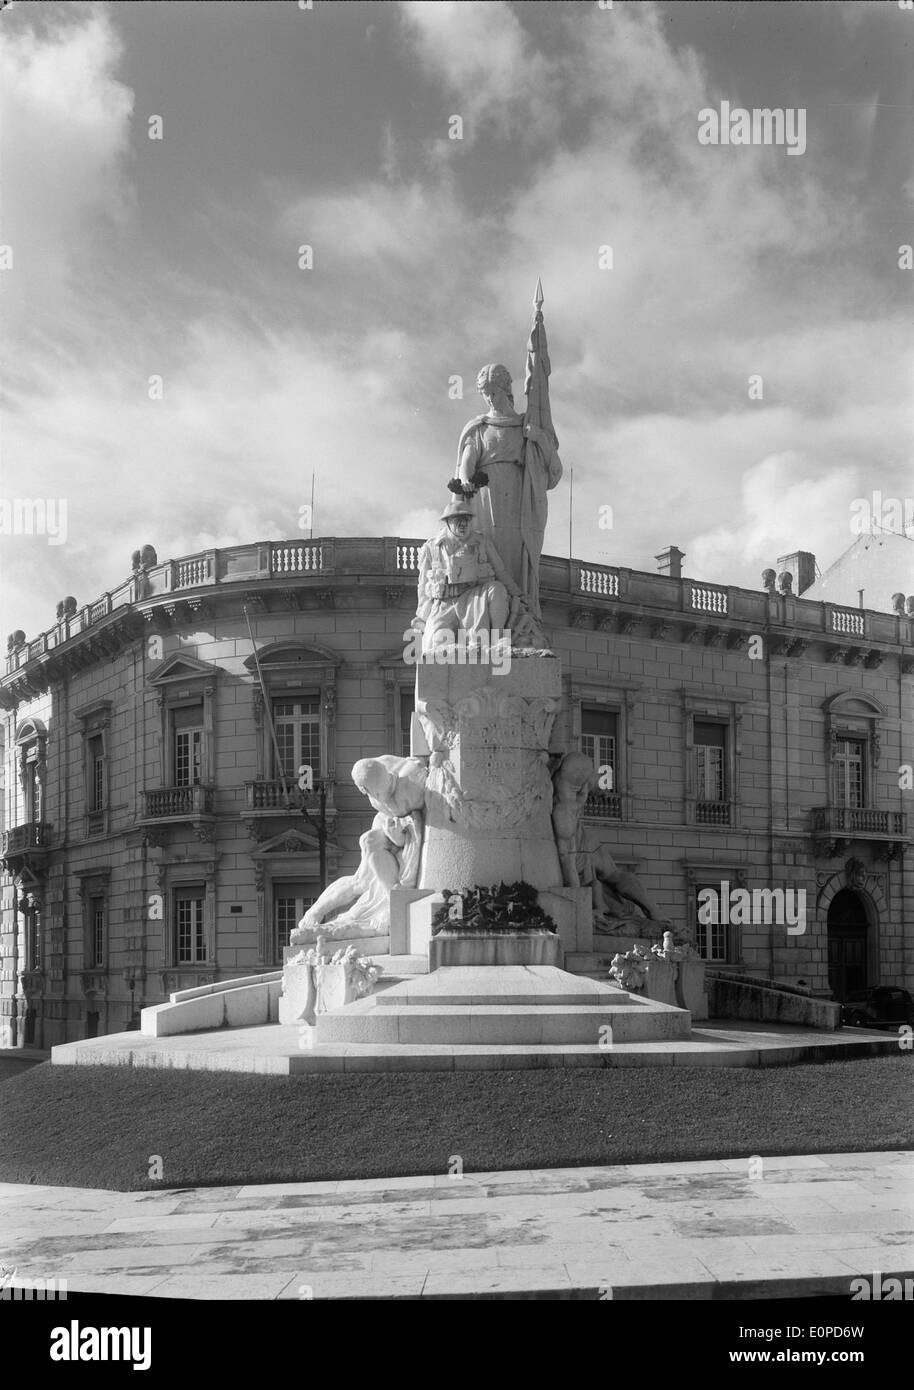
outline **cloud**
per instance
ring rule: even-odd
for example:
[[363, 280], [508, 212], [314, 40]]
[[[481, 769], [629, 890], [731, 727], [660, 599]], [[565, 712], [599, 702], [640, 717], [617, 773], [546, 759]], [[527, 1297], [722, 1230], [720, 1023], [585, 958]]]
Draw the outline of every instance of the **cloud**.
[[486, 0], [408, 0], [399, 7], [403, 26], [428, 72], [443, 83], [454, 103], [454, 113], [464, 118], [463, 143], [468, 146], [485, 137], [516, 135], [538, 138], [556, 123], [554, 99], [558, 77], [554, 64], [536, 50], [513, 10], [507, 5]]
[[[260, 177], [262, 197], [243, 207], [203, 189], [183, 225], [198, 258], [156, 259], [154, 218], [142, 228], [131, 217], [128, 140], [132, 95], [116, 75], [122, 50], [105, 11], [20, 39], [12, 83], [35, 123], [15, 171], [17, 238], [34, 235], [42, 264], [67, 291], [35, 298], [11, 374], [4, 452], [33, 495], [70, 498], [69, 541], [61, 548], [18, 537], [15, 582], [4, 581], [6, 623], [34, 631], [50, 622], [57, 593], [88, 599], [126, 577], [133, 547], [152, 542], [162, 559], [223, 544], [295, 537], [316, 470], [315, 535], [431, 535], [445, 500], [460, 428], [480, 407], [472, 383], [483, 362], [505, 360], [520, 387], [534, 282], [542, 274], [553, 371], [551, 396], [566, 469], [575, 466], [574, 550], [582, 558], [650, 569], [663, 546], [680, 544], [691, 575], [757, 587], [759, 571], [793, 548], [814, 549], [823, 568], [846, 546], [849, 501], [879, 485], [887, 497], [909, 493], [911, 409], [902, 386], [913, 354], [899, 296], [874, 271], [853, 170], [781, 150], [698, 146], [697, 111], [739, 91], [717, 92], [700, 55], [671, 45], [656, 11], [645, 6], [555, 15], [549, 44], [537, 44], [528, 12], [501, 4], [403, 6], [411, 104], [440, 93], [442, 110], [464, 113], [468, 139], [450, 143], [389, 105], [373, 165], [341, 166], [331, 186], [309, 186], [286, 165]], [[551, 494], [546, 550], [567, 553], [568, 481]], [[48, 177], [39, 157], [42, 143], [70, 149], [72, 167], [55, 152]], [[164, 401], [149, 401], [147, 377], [159, 370], [166, 380]], [[313, 244], [314, 270], [295, 272], [295, 250]], [[764, 377], [764, 400], [749, 401], [749, 375]], [[58, 74], [75, 107], [64, 110], [54, 87]], [[599, 528], [600, 506], [613, 506], [614, 529]], [[465, 399], [452, 400], [452, 377], [462, 376]], [[613, 248], [612, 270], [599, 268], [603, 245]], [[130, 253], [106, 265], [122, 238]], [[868, 137], [849, 146], [867, 159]]]
[[26, 293], [31, 306], [61, 292], [66, 274], [84, 272], [93, 255], [92, 230], [97, 217], [123, 223], [132, 208], [132, 192], [127, 173], [130, 121], [133, 109], [133, 92], [114, 75], [124, 53], [109, 16], [102, 10], [82, 11], [44, 29], [30, 22], [29, 7], [21, 5], [4, 17], [4, 42], [0, 50], [0, 121], [3, 133], [3, 238], [14, 246], [15, 272], [11, 287], [14, 304], [22, 305]]
[[[686, 573], [723, 581], [736, 570], [755, 566], [758, 574], [754, 588], [759, 586], [762, 569], [775, 566], [778, 558], [798, 548], [814, 552], [823, 569], [851, 543], [849, 500], [853, 495], [855, 476], [853, 468], [842, 468], [822, 476], [812, 460], [800, 452], [788, 451], [763, 458], [741, 477], [741, 503], [733, 520], [692, 536]], [[840, 518], [845, 529], [840, 533], [835, 522]]]

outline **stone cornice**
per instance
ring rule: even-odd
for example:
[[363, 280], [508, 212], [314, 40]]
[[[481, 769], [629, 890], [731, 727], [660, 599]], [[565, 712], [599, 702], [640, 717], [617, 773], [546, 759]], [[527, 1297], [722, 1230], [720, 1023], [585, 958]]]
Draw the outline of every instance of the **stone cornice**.
[[[240, 613], [243, 604], [269, 612], [411, 606], [420, 539], [366, 537], [250, 543], [156, 564], [8, 654], [6, 672], [0, 681], [0, 706], [10, 709], [80, 669], [111, 658], [142, 636], [213, 618], [219, 609]], [[837, 664], [877, 669], [887, 654], [900, 655], [904, 675], [914, 670], [914, 617], [855, 609], [801, 598], [546, 555], [541, 560], [541, 596], [545, 610], [560, 611], [566, 628], [730, 650], [744, 650], [752, 636], [763, 638], [765, 657], [791, 660], [807, 655]]]

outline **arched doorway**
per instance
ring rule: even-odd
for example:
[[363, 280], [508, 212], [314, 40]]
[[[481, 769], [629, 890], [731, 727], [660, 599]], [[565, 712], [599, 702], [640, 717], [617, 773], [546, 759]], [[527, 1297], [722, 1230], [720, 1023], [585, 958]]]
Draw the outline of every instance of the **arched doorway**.
[[829, 986], [837, 1000], [844, 1001], [850, 993], [867, 988], [867, 936], [869, 923], [863, 900], [853, 889], [843, 889], [834, 896], [829, 905], [827, 921]]

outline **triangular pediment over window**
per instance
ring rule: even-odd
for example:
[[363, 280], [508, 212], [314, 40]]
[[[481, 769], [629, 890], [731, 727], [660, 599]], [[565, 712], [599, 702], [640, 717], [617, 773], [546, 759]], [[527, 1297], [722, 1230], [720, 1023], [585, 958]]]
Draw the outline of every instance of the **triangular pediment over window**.
[[206, 663], [189, 654], [176, 654], [163, 662], [149, 678], [149, 685], [158, 686], [205, 678], [211, 681], [220, 674], [220, 668], [210, 663]]
[[[262, 842], [250, 856], [253, 860], [287, 854], [319, 854], [319, 844], [317, 836], [306, 833], [296, 827], [292, 827]], [[328, 840], [326, 848], [328, 857], [339, 854], [338, 845]]]

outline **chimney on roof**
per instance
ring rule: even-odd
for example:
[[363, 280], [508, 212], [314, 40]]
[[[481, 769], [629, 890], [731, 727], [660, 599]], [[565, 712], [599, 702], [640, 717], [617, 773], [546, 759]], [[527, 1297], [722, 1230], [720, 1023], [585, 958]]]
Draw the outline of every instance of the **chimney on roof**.
[[658, 572], [674, 579], [682, 579], [682, 564], [685, 554], [675, 545], [671, 545], [666, 550], [655, 556], [658, 563]]
[[800, 595], [815, 582], [816, 572], [815, 555], [809, 552], [800, 551], [778, 558], [777, 564], [778, 571], [789, 571], [795, 582], [793, 593]]

